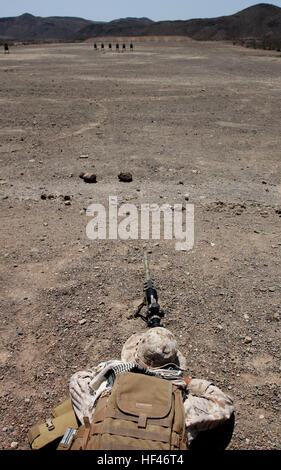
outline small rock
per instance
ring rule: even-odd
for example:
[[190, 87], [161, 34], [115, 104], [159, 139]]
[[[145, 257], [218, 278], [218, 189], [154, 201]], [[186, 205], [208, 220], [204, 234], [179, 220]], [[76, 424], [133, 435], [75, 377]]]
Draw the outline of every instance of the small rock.
[[10, 446], [12, 449], [17, 449], [18, 445], [18, 442], [14, 441], [13, 441]]
[[79, 158], [82, 159], [87, 159], [88, 158], [88, 154], [82, 154], [82, 156], [81, 154]]
[[67, 200], [69, 201], [66, 201], [64, 202], [65, 206], [70, 206], [71, 205], [71, 201]]
[[86, 319], [83, 319], [79, 321], [79, 324], [82, 325], [86, 323]]
[[251, 343], [252, 342], [252, 338], [248, 336], [247, 335], [244, 339], [244, 343], [247, 344]]
[[184, 197], [186, 201], [188, 201], [190, 197], [190, 195], [189, 194], [185, 194]]
[[87, 172], [86, 173], [82, 173], [78, 176], [83, 179], [85, 183], [95, 183], [97, 182], [96, 178], [96, 174]]
[[122, 172], [118, 175], [119, 181], [124, 182], [131, 182], [132, 180], [132, 174], [128, 172]]
[[276, 288], [274, 287], [270, 287], [267, 289], [271, 292], [275, 292]]

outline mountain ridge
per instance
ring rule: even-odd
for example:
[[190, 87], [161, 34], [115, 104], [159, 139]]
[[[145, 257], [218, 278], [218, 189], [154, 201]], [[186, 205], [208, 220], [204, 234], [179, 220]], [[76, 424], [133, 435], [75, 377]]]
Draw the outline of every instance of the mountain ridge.
[[111, 36], [166, 36], [173, 35], [190, 37], [196, 40], [235, 40], [249, 37], [256, 38], [281, 36], [281, 8], [272, 4], [261, 3], [242, 10], [232, 15], [209, 18], [201, 18], [185, 20], [161, 21], [154, 21], [146, 17], [140, 18], [129, 17], [117, 19], [107, 22], [100, 22], [73, 17], [59, 17], [53, 16], [44, 18], [25, 13], [17, 17], [0, 18], [0, 39], [19, 40], [86, 40], [91, 38]]
[[0, 18], [0, 39], [13, 40], [73, 40], [77, 32], [90, 24], [97, 24], [93, 21], [74, 17], [58, 17], [54, 16], [45, 18], [32, 15], [28, 13], [15, 17]]

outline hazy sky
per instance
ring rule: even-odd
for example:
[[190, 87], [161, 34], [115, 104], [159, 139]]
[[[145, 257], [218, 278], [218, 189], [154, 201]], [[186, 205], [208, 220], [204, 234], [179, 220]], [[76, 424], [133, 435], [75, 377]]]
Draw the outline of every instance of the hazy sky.
[[37, 16], [47, 17], [48, 16], [74, 16], [92, 20], [101, 20], [108, 21], [123, 17], [148, 17], [154, 21], [201, 18], [208, 18], [226, 15], [230, 15], [255, 4], [262, 3], [272, 4], [281, 7], [281, 0], [265, 1], [261, 2], [248, 0], [136, 0], [46, 0], [0, 0], [0, 17], [17, 16], [27, 12]]

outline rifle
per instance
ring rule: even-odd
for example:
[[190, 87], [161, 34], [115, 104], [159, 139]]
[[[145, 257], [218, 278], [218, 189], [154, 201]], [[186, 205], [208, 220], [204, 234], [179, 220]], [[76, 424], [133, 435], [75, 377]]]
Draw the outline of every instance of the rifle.
[[[161, 320], [164, 316], [164, 311], [160, 307], [158, 303], [158, 297], [156, 289], [154, 288], [153, 281], [151, 280], [149, 267], [146, 250], [144, 253], [144, 263], [146, 276], [146, 280], [144, 284], [144, 299], [142, 303], [138, 306], [137, 310], [134, 315], [135, 318], [139, 317], [146, 322], [148, 327], [152, 328], [161, 326]], [[140, 313], [145, 304], [147, 308], [145, 316]]]

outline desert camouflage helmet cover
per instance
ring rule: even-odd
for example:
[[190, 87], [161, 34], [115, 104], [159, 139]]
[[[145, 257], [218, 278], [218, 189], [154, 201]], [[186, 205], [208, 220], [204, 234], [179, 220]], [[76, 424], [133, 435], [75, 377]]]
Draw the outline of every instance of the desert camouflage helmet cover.
[[178, 349], [176, 340], [172, 332], [162, 327], [157, 327], [148, 330], [142, 333], [138, 333], [131, 336], [124, 345], [121, 354], [121, 360], [127, 362], [135, 362], [141, 365], [153, 368], [162, 367], [168, 364], [173, 364], [182, 369], [186, 369], [186, 360]]

